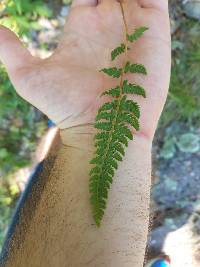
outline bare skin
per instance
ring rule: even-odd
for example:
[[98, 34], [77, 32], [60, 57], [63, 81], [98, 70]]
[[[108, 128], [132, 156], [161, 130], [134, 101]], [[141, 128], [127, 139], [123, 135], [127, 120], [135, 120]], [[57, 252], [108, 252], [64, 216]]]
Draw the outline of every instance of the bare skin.
[[[111, 65], [110, 54], [111, 50], [123, 42], [123, 23], [119, 4], [117, 0], [101, 0], [98, 5], [96, 0], [75, 0], [69, 16], [67, 20], [63, 37], [55, 53], [49, 58], [45, 60], [33, 58], [10, 31], [2, 27], [0, 29], [0, 58], [7, 67], [9, 74], [18, 93], [28, 101], [42, 111], [62, 128], [93, 122], [96, 111], [100, 104], [98, 96], [105, 88], [117, 83], [98, 71], [103, 67], [107, 67]], [[170, 36], [167, 0], [126, 0], [124, 6], [130, 32], [132, 33], [134, 29], [141, 26], [145, 26], [149, 27], [149, 31], [138, 41], [135, 44], [129, 55], [131, 61], [144, 64], [148, 71], [148, 77], [135, 77], [132, 75], [128, 78], [143, 85], [147, 92], [148, 101], [144, 100], [138, 99], [142, 108], [141, 128], [141, 132], [152, 140], [156, 125], [165, 101], [167, 93], [169, 81], [170, 59]], [[122, 66], [123, 57], [117, 63]]]
[[[99, 94], [105, 89], [117, 83], [113, 80], [98, 71], [102, 68], [111, 66], [110, 55], [111, 50], [123, 42], [123, 23], [119, 4], [117, 0], [81, 0], [74, 0], [71, 11], [66, 23], [63, 37], [53, 55], [49, 58], [44, 60], [33, 58], [13, 34], [7, 29], [0, 27], [0, 58], [7, 68], [11, 79], [18, 93], [24, 98], [42, 111], [62, 129], [62, 139], [65, 146], [60, 150], [52, 173], [49, 178], [50, 181], [38, 204], [25, 239], [8, 266], [33, 267], [40, 266], [77, 267], [82, 266], [101, 267], [139, 267], [143, 265], [146, 240], [148, 229], [148, 221], [151, 178], [151, 146], [157, 123], [166, 99], [169, 83], [171, 58], [170, 53], [170, 33], [167, 0], [124, 0], [125, 12], [131, 34], [135, 28], [146, 25], [150, 29], [134, 46], [129, 52], [130, 61], [144, 64], [148, 72], [147, 77], [132, 75], [127, 78], [143, 86], [147, 92], [147, 99], [136, 98], [141, 107], [141, 131], [136, 134], [134, 142], [130, 143], [125, 159], [121, 164], [110, 194], [108, 206], [101, 229], [96, 229], [90, 211], [88, 185], [89, 160], [92, 156], [93, 148], [92, 131], [90, 126], [93, 121], [98, 108], [104, 99], [99, 100]], [[41, 238], [41, 232], [47, 231], [47, 220], [49, 229], [45, 237]], [[116, 62], [120, 67], [123, 62], [123, 56]], [[52, 200], [55, 205], [45, 209]], [[33, 257], [34, 261], [30, 262], [29, 258], [30, 252]], [[54, 255], [53, 259], [48, 255]]]

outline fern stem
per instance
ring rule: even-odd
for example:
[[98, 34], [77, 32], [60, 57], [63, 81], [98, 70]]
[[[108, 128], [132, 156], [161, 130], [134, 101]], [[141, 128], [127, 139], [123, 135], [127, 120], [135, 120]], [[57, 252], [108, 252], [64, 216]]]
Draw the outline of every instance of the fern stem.
[[124, 30], [125, 38], [124, 36], [125, 52], [125, 56], [124, 65], [123, 65], [121, 78], [120, 85], [121, 90], [122, 92], [123, 86], [123, 82], [124, 78], [125, 68], [127, 62], [128, 54], [128, 26], [125, 15], [123, 0], [120, 0], [120, 6], [123, 19], [124, 26]]

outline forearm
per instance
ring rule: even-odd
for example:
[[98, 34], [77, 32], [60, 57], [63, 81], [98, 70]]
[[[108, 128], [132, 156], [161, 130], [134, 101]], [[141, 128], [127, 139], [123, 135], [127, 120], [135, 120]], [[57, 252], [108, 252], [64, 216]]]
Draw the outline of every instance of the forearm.
[[92, 135], [85, 134], [90, 130], [81, 130], [82, 134], [77, 136], [78, 142], [76, 140], [76, 133], [77, 129], [69, 131], [67, 130], [62, 133], [64, 142], [68, 145], [65, 149], [65, 155], [66, 159], [63, 170], [66, 175], [67, 186], [65, 187], [65, 191], [68, 196], [66, 203], [70, 211], [68, 219], [69, 221], [70, 229], [68, 233], [66, 242], [68, 243], [67, 256], [68, 266], [89, 266], [124, 267], [143, 266], [149, 219], [149, 207], [151, 176], [151, 143], [147, 140], [139, 136], [135, 136], [135, 140], [131, 142], [126, 152], [126, 155], [117, 172], [109, 196], [108, 204], [102, 224], [99, 230], [95, 225], [91, 213], [91, 209], [89, 201], [89, 192], [88, 188], [89, 172], [90, 167], [89, 162], [93, 155], [93, 144]]
[[64, 144], [57, 153], [57, 157], [47, 178], [45, 174], [45, 168], [50, 169], [47, 164], [39, 178], [39, 185], [44, 184], [43, 180], [46, 180], [45, 185], [41, 188], [37, 186], [32, 191], [30, 196], [32, 208], [25, 205], [20, 215], [19, 225], [15, 231], [15, 233], [6, 267], [16, 266], [17, 267], [34, 267], [38, 266], [47, 267], [81, 267], [85, 266], [98, 267], [102, 266], [107, 267], [142, 267], [143, 263], [148, 229], [151, 167], [151, 143], [142, 137], [135, 137], [135, 141], [131, 142], [126, 152], [126, 155], [115, 176], [113, 185], [109, 193], [108, 205], [100, 228], [97, 228], [92, 217], [89, 199], [89, 191], [88, 187], [90, 166], [89, 161], [92, 158], [94, 149], [93, 136], [88, 128], [75, 128], [62, 131]]

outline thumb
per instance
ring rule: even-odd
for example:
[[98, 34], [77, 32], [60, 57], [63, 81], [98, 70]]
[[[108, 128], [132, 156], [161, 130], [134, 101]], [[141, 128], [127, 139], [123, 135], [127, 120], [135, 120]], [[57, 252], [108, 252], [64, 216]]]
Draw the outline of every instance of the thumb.
[[16, 35], [11, 31], [7, 28], [3, 26], [0, 26], [0, 61], [4, 64], [8, 71], [11, 75], [15, 73], [18, 69], [25, 67], [32, 59], [33, 58], [29, 52], [23, 45]]

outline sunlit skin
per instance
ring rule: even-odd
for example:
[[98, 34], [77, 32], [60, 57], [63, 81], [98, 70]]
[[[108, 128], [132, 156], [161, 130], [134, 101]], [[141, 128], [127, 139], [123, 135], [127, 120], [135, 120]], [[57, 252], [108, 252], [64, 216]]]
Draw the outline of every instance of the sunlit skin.
[[[67, 19], [63, 35], [55, 52], [50, 58], [43, 60], [32, 57], [28, 51], [23, 47], [13, 33], [3, 27], [0, 27], [0, 58], [7, 68], [11, 79], [18, 93], [24, 98], [43, 112], [61, 128], [85, 124], [93, 122], [97, 109], [106, 98], [100, 99], [99, 94], [104, 90], [119, 82], [98, 71], [102, 68], [116, 65], [121, 66], [123, 63], [123, 55], [114, 64], [110, 58], [110, 52], [116, 47], [124, 41], [124, 27], [119, 2], [116, 0], [104, 0], [100, 1], [94, 0], [74, 0], [72, 6], [70, 13]], [[130, 33], [136, 28], [143, 26], [149, 27], [149, 31], [146, 32], [142, 38], [135, 43], [129, 53], [130, 62], [141, 63], [146, 66], [148, 73], [147, 77], [130, 75], [128, 79], [141, 85], [147, 90], [147, 99], [138, 98], [141, 108], [141, 129], [140, 134], [152, 140], [157, 123], [166, 98], [169, 83], [170, 63], [170, 36], [168, 12], [168, 0], [124, 0], [125, 13]]]

